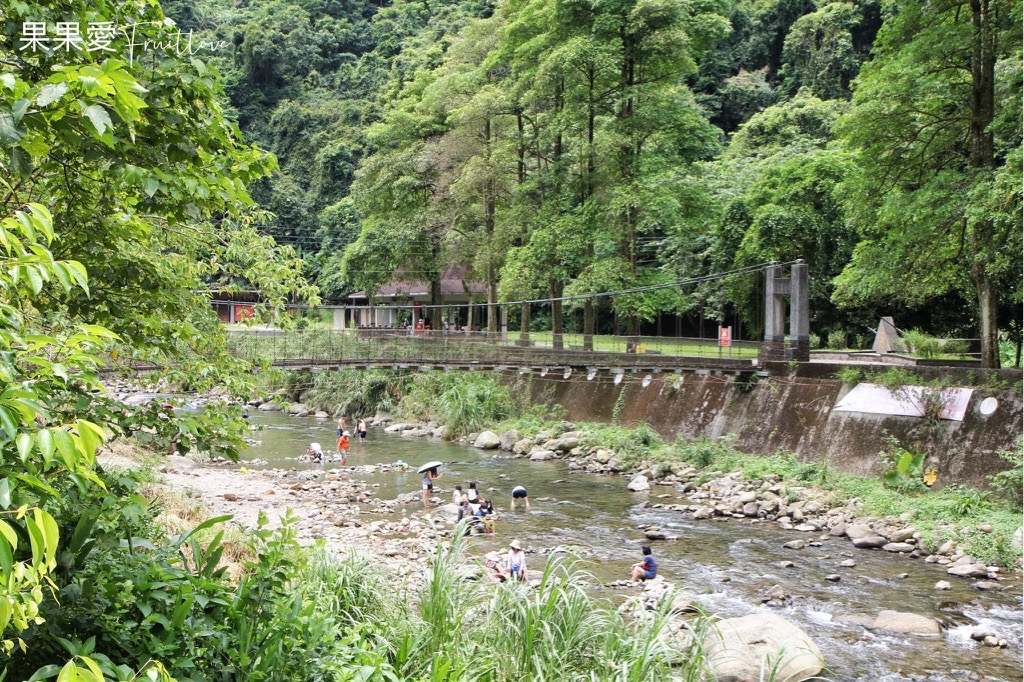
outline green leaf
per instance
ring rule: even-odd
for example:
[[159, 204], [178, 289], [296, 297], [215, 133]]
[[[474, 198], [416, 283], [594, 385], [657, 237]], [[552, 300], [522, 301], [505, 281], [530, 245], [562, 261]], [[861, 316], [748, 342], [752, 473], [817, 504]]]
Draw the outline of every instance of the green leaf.
[[28, 433], [22, 432], [17, 435], [16, 442], [19, 458], [23, 464], [27, 461], [32, 449], [34, 442], [32, 435]]
[[196, 533], [211, 527], [219, 523], [226, 522], [232, 519], [233, 515], [228, 514], [217, 517], [211, 518], [198, 525], [190, 530], [185, 532], [172, 541], [172, 545], [176, 548], [180, 547], [187, 540]]
[[77, 423], [78, 431], [83, 450], [89, 463], [93, 462], [95, 458], [95, 454], [103, 442], [103, 432], [101, 428], [94, 424], [85, 420], [80, 419]]
[[50, 566], [54, 565], [55, 557], [59, 542], [59, 530], [55, 520], [49, 513], [40, 510], [38, 516], [40, 520], [45, 544], [45, 553], [47, 565]]
[[12, 505], [12, 480], [16, 480], [8, 477], [6, 478], [0, 479], [0, 508], [5, 509], [10, 509]]
[[95, 104], [83, 108], [82, 113], [88, 118], [99, 135], [102, 136], [108, 129], [112, 128], [112, 123], [108, 113], [101, 105]]
[[65, 664], [58, 674], [56, 682], [78, 682], [78, 668], [73, 660]]
[[36, 104], [40, 107], [45, 107], [60, 99], [67, 92], [68, 86], [66, 82], [61, 82], [57, 83], [49, 83], [42, 86], [39, 93], [36, 98]]
[[0, 406], [0, 424], [10, 439], [16, 438], [18, 430], [18, 422], [14, 417], [14, 415], [11, 410], [4, 406]]
[[10, 544], [13, 549], [16, 549], [18, 545], [18, 536], [15, 530], [4, 520], [0, 519], [0, 536], [3, 536]]
[[43, 459], [44, 464], [49, 465], [53, 458], [54, 450], [54, 444], [52, 432], [48, 429], [43, 429], [38, 432], [36, 439], [38, 447]]

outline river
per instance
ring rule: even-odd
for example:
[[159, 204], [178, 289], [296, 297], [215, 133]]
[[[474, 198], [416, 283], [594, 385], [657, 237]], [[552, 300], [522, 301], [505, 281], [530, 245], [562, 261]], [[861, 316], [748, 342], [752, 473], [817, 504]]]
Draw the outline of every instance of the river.
[[[479, 489], [501, 509], [496, 536], [478, 536], [474, 542], [483, 553], [518, 538], [529, 548], [573, 545], [584, 559], [582, 567], [606, 581], [628, 577], [630, 564], [639, 561], [641, 544], [651, 544], [662, 576], [697, 596], [708, 612], [727, 618], [768, 609], [800, 625], [822, 649], [832, 679], [889, 682], [926, 679], [939, 682], [983, 679], [1019, 682], [1022, 678], [1022, 592], [1018, 573], [1003, 592], [978, 592], [971, 581], [947, 575], [945, 568], [881, 551], [857, 550], [846, 539], [822, 538], [822, 546], [795, 551], [782, 548], [783, 542], [811, 536], [747, 520], [699, 521], [681, 513], [643, 507], [643, 502], [688, 503], [672, 486], [656, 486], [648, 493], [628, 492], [625, 479], [568, 471], [565, 462], [533, 462], [434, 439], [407, 438], [373, 429], [365, 446], [353, 442], [347, 465], [392, 463], [400, 459], [412, 465], [408, 473], [354, 474], [378, 485], [381, 500], [419, 490], [420, 478], [414, 468], [432, 459], [446, 462], [434, 493], [448, 500], [455, 484], [477, 481]], [[333, 422], [261, 412], [251, 419], [266, 428], [253, 435], [264, 442], [250, 450], [251, 457], [268, 460], [268, 468], [320, 467], [294, 461], [313, 440], [332, 450], [335, 435]], [[936, 617], [943, 627], [941, 640], [908, 639], [871, 632], [856, 624], [836, 622], [832, 617], [846, 613], [876, 614], [884, 608]], [[776, 608], [761, 605], [761, 595], [776, 583], [794, 596], [790, 606]], [[1011, 642], [1007, 649], [987, 648], [969, 639], [973, 629], [980, 626]], [[510, 489], [517, 484], [528, 488], [533, 510], [508, 512]], [[657, 524], [680, 539], [660, 542], [644, 541], [642, 528]], [[933, 587], [938, 580], [949, 580], [953, 589], [939, 592]], [[841, 582], [826, 582], [826, 574], [841, 573]], [[531, 569], [539, 569], [542, 558], [531, 554]], [[855, 568], [838, 567], [848, 557], [856, 560]], [[795, 562], [793, 568], [781, 568], [783, 560]]]

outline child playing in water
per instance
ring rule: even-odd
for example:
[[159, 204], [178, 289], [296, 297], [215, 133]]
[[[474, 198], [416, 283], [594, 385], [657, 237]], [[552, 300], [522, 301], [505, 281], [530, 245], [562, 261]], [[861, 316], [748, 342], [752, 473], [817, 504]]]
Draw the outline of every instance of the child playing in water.
[[337, 442], [337, 450], [340, 457], [340, 462], [343, 467], [346, 464], [347, 456], [350, 446], [350, 437], [349, 432], [343, 431]]

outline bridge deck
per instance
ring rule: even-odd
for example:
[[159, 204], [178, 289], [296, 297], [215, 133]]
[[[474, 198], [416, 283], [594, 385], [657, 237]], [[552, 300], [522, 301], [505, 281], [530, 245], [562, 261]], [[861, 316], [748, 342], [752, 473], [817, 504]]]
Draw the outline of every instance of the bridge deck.
[[473, 369], [500, 367], [523, 368], [617, 368], [634, 371], [644, 370], [704, 369], [749, 370], [755, 367], [757, 344], [747, 343], [732, 349], [733, 355], [745, 357], [728, 357], [729, 349], [719, 349], [712, 339], [661, 339], [649, 337], [597, 337], [596, 350], [566, 344], [548, 334], [544, 346], [535, 341], [525, 344], [515, 338], [483, 333], [438, 332], [409, 335], [403, 331], [383, 330], [303, 330], [281, 332], [274, 331], [234, 332], [229, 337], [230, 348], [237, 357], [254, 360], [264, 358], [281, 367], [389, 367], [398, 368], [423, 366]]

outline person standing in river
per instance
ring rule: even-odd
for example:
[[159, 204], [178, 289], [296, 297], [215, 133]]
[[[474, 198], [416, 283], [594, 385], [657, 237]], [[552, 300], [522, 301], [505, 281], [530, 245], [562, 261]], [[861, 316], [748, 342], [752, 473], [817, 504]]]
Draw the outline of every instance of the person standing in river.
[[356, 419], [356, 429], [358, 438], [360, 444], [365, 444], [365, 439], [367, 431], [367, 426], [365, 421], [361, 417]]
[[337, 442], [337, 450], [340, 457], [340, 462], [342, 466], [346, 466], [347, 456], [350, 446], [350, 435], [348, 431], [343, 431]]
[[429, 504], [429, 498], [433, 488], [433, 481], [440, 477], [440, 475], [435, 467], [427, 470], [424, 474], [422, 481], [422, 500], [425, 507]]
[[345, 420], [345, 416], [339, 416], [337, 423], [337, 428], [336, 437], [341, 438], [346, 429]]

